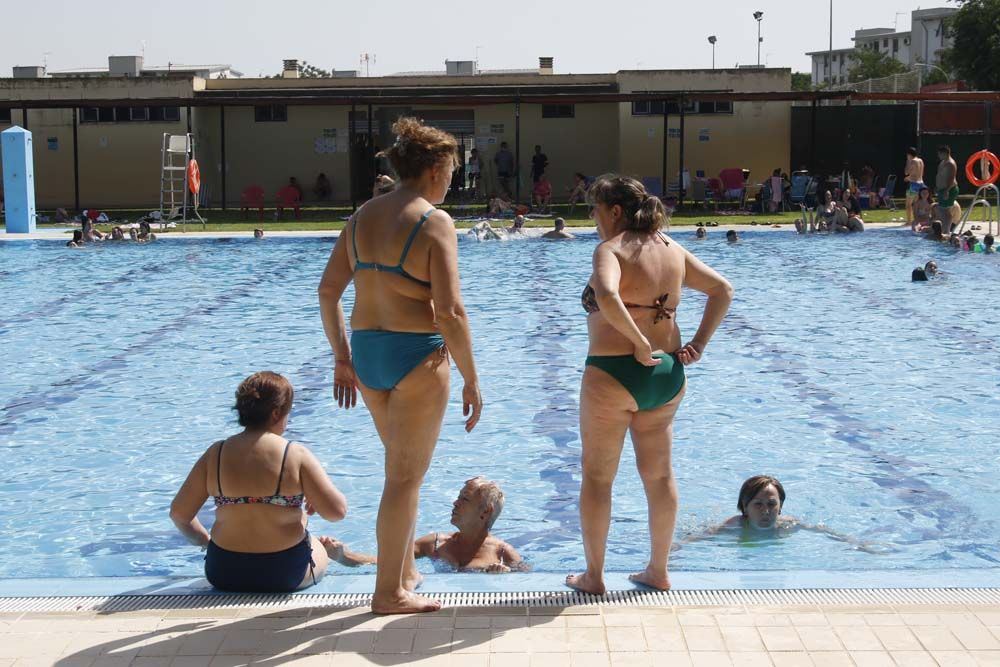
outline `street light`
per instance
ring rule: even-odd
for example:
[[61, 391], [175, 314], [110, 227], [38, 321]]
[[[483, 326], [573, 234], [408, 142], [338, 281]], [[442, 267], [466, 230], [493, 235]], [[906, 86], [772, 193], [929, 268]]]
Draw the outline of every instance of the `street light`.
[[718, 38], [714, 35], [708, 37], [708, 41], [712, 46], [712, 69], [715, 70], [715, 46]]
[[760, 60], [761, 44], [763, 40], [761, 36], [761, 24], [764, 13], [758, 10], [753, 13], [753, 17], [758, 23], [758, 33], [757, 66], [760, 67]]

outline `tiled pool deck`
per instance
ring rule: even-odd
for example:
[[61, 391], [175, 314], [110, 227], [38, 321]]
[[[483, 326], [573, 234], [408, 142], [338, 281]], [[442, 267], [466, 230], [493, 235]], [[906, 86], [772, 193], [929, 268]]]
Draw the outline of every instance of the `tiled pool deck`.
[[290, 609], [230, 608], [118, 612], [0, 613], [0, 666], [57, 665], [64, 667], [143, 665], [147, 666], [326, 665], [339, 667], [408, 664], [461, 667], [545, 667], [729, 665], [945, 665], [1000, 665], [1000, 605], [811, 606], [741, 606], [721, 607], [671, 606], [640, 608], [585, 606], [558, 608], [499, 607], [449, 608], [434, 614], [404, 617], [375, 617], [363, 608], [306, 607]]

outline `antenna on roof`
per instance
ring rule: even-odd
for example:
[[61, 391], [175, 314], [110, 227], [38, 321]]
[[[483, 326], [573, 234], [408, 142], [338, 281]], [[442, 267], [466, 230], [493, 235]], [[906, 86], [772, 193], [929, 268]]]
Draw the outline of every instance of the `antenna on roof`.
[[141, 54], [140, 54], [143, 58], [144, 60], [145, 54], [146, 42], [145, 40], [141, 40], [140, 45], [141, 43]]

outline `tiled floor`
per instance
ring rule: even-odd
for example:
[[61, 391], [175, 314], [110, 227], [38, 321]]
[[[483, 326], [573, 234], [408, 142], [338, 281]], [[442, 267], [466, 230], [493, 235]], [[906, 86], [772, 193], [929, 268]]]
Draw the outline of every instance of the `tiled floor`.
[[451, 608], [435, 614], [405, 617], [375, 617], [363, 609], [217, 609], [124, 612], [32, 613], [0, 615], [0, 667], [55, 665], [63, 667], [113, 667], [131, 665], [149, 667], [234, 667], [239, 665], [382, 666], [407, 664], [460, 667], [666, 667], [731, 665], [902, 666], [939, 665], [953, 667], [1000, 664], [1000, 606], [905, 607], [691, 607]]

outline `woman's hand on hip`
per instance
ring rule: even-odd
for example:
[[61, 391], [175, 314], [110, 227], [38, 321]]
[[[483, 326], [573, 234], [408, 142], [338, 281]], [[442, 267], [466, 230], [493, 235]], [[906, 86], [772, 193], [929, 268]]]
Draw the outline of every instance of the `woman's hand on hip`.
[[335, 364], [334, 379], [334, 397], [340, 407], [349, 409], [356, 406], [357, 392], [357, 381], [355, 371], [351, 360], [336, 360]]
[[640, 344], [636, 344], [634, 348], [634, 357], [641, 365], [649, 367], [656, 366], [662, 363], [662, 359], [654, 358], [653, 354], [657, 352], [662, 353], [663, 350], [653, 351], [648, 340], [643, 338]]
[[678, 360], [685, 366], [690, 365], [700, 360], [704, 347], [703, 345], [692, 341], [682, 347], [677, 353]]
[[463, 403], [463, 416], [469, 417], [466, 421], [465, 428], [466, 432], [471, 432], [478, 422], [482, 411], [483, 403], [478, 382], [474, 382], [465, 384], [462, 391]]

